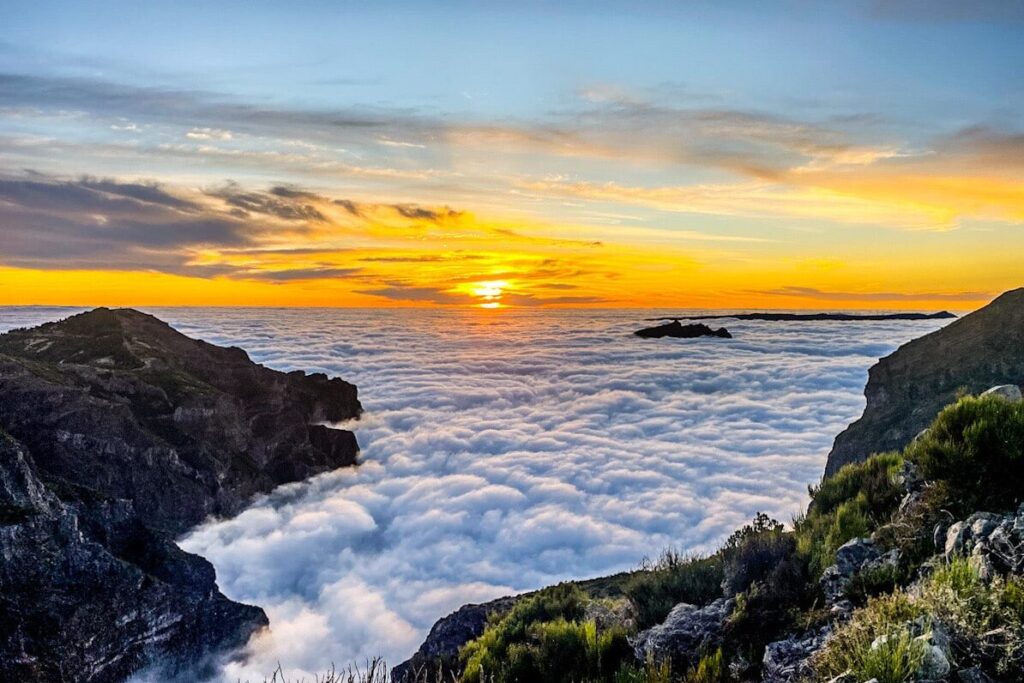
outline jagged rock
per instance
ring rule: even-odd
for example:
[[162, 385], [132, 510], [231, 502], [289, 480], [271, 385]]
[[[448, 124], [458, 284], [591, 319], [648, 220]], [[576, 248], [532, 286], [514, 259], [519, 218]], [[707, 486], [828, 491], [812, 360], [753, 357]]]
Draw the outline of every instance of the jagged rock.
[[961, 683], [994, 683], [993, 679], [983, 672], [980, 667], [975, 666], [967, 669], [959, 670], [957, 673], [957, 680]]
[[211, 515], [229, 515], [240, 511], [252, 496], [281, 484], [354, 463], [359, 450], [351, 431], [331, 430], [319, 424], [356, 418], [361, 410], [354, 385], [321, 374], [281, 373], [253, 363], [242, 349], [220, 347], [186, 337], [152, 316], [131, 310], [98, 309], [63, 321], [0, 335], [0, 426], [26, 446], [46, 479], [71, 482], [101, 496], [130, 499], [149, 524], [179, 534]]
[[665, 337], [682, 338], [712, 337], [725, 338], [733, 338], [726, 328], [722, 327], [715, 330], [703, 324], [695, 324], [683, 325], [676, 319], [675, 321], [659, 326], [637, 330], [634, 335], [645, 338], [661, 338]]
[[168, 672], [196, 671], [222, 652], [242, 645], [268, 621], [261, 609], [232, 602], [218, 591], [211, 564], [176, 547], [174, 537], [210, 515], [235, 514], [254, 495], [282, 483], [355, 462], [358, 449], [352, 433], [316, 424], [354, 418], [360, 410], [354, 386], [322, 375], [277, 372], [252, 363], [243, 350], [218, 347], [185, 337], [154, 317], [130, 310], [99, 309], [59, 322], [0, 335], [0, 680], [114, 682], [157, 662]]
[[835, 563], [824, 570], [820, 582], [824, 594], [829, 605], [836, 605], [841, 603], [852, 580], [858, 573], [888, 565], [897, 566], [900, 560], [900, 552], [894, 549], [883, 554], [872, 539], [864, 538], [856, 538], [850, 540], [837, 550]]
[[467, 604], [435, 623], [418, 650], [411, 658], [392, 669], [391, 678], [396, 683], [402, 683], [413, 680], [424, 671], [428, 670], [432, 674], [440, 668], [445, 673], [453, 672], [461, 675], [462, 669], [457, 657], [461, 647], [482, 634], [491, 616], [507, 613], [522, 596], [512, 596], [481, 604]]
[[638, 634], [632, 641], [636, 657], [642, 661], [652, 658], [656, 661], [671, 660], [674, 669], [682, 670], [697, 659], [702, 652], [713, 650], [721, 644], [725, 622], [735, 606], [735, 599], [720, 598], [704, 607], [681, 603], [673, 608], [663, 623]]
[[929, 625], [924, 618], [919, 618], [915, 623], [916, 629], [922, 632], [914, 639], [923, 643], [925, 647], [923, 658], [916, 675], [916, 680], [943, 680], [949, 675], [951, 668], [949, 657], [951, 646], [951, 639], [944, 625], [940, 622], [933, 622]]
[[975, 513], [963, 521], [952, 524], [946, 532], [944, 551], [946, 559], [950, 560], [957, 556], [970, 557], [977, 567], [981, 578], [987, 581], [998, 575], [1009, 573], [1019, 574], [1024, 573], [1024, 503], [1015, 513], [1000, 515], [984, 512]]
[[997, 385], [1024, 383], [1024, 288], [1005, 293], [988, 305], [951, 323], [943, 329], [905, 344], [871, 368], [865, 392], [867, 404], [862, 417], [837, 436], [826, 466], [825, 477], [831, 477], [845, 464], [864, 460], [873, 453], [901, 449], [916, 435], [929, 425], [942, 408], [955, 401], [959, 390], [978, 393]]
[[1021, 401], [1024, 397], [1019, 386], [1011, 384], [1006, 384], [993, 387], [983, 392], [981, 396], [994, 396], [1002, 398], [1012, 402]]
[[253, 632], [268, 625], [263, 610], [229, 601], [217, 589], [213, 568], [206, 560], [182, 551], [171, 541], [142, 527], [128, 501], [92, 505], [63, 503], [36, 478], [30, 456], [11, 438], [0, 434], [0, 478], [3, 482], [4, 519], [0, 531], [0, 678], [5, 681], [86, 681], [97, 683], [121, 681], [142, 666], [166, 658], [169, 673], [204, 664], [205, 657], [243, 645]]
[[771, 643], [766, 647], [762, 665], [762, 683], [792, 683], [811, 679], [814, 673], [809, 662], [810, 658], [823, 647], [831, 632], [831, 626], [826, 626], [818, 630]]
[[631, 631], [634, 626], [636, 615], [631, 602], [626, 597], [614, 600], [596, 600], [588, 602], [584, 609], [583, 621], [594, 622], [600, 632], [617, 626]]

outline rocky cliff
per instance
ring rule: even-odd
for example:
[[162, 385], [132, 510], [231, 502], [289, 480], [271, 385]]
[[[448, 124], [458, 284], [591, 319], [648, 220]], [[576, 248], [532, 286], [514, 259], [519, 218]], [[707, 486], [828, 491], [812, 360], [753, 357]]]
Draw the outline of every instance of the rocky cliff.
[[192, 667], [219, 652], [238, 646], [268, 622], [261, 609], [231, 602], [218, 592], [211, 564], [174, 546], [173, 537], [210, 516], [236, 514], [252, 496], [275, 486], [356, 462], [358, 449], [353, 433], [320, 425], [357, 417], [361, 410], [354, 385], [321, 374], [281, 373], [253, 363], [242, 349], [224, 348], [186, 337], [154, 317], [131, 310], [99, 309], [55, 323], [0, 335], [0, 679], [26, 681], [118, 681], [142, 667], [160, 662], [170, 671]]
[[1024, 385], [1024, 287], [1005, 293], [983, 308], [959, 319], [940, 330], [905, 344], [871, 368], [865, 391], [867, 403], [863, 416], [837, 436], [826, 466], [825, 477], [832, 476], [845, 464], [865, 460], [871, 453], [902, 448], [933, 420], [940, 410], [955, 399], [958, 393], [976, 393], [996, 385]]

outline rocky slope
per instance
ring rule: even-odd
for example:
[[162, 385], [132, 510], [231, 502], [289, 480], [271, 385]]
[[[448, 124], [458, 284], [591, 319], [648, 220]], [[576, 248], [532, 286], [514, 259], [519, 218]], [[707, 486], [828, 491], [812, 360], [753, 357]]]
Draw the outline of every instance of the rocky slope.
[[837, 436], [827, 462], [825, 474], [830, 477], [845, 464], [864, 460], [871, 453], [902, 448], [933, 420], [939, 410], [954, 400], [959, 392], [976, 393], [996, 385], [1024, 385], [1024, 287], [1003, 294], [987, 306], [953, 322], [943, 329], [905, 344], [871, 368], [865, 393], [868, 402], [862, 417]]
[[174, 546], [173, 537], [210, 516], [236, 514], [252, 496], [275, 486], [357, 462], [358, 448], [353, 433], [318, 424], [356, 418], [361, 410], [354, 385], [321, 374], [281, 373], [253, 363], [241, 349], [219, 347], [186, 337], [154, 317], [131, 310], [99, 309], [58, 322], [0, 336], [0, 679], [26, 681], [118, 681], [141, 667], [161, 662], [169, 671], [182, 670], [241, 643], [268, 622], [261, 609], [231, 602], [218, 592], [211, 564]]

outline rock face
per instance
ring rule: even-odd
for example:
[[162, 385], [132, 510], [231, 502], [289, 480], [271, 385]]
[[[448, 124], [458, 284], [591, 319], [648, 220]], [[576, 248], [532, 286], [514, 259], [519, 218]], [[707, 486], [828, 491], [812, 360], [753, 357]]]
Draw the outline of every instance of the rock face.
[[720, 598], [704, 607], [682, 603], [675, 606], [662, 623], [638, 634], [633, 643], [635, 656], [640, 662], [652, 658], [659, 662], [669, 658], [675, 670], [684, 670], [695, 662], [702, 653], [712, 651], [721, 644], [726, 621], [736, 604], [734, 599]]
[[952, 524], [946, 532], [944, 548], [946, 558], [951, 559], [956, 556], [970, 557], [984, 580], [990, 580], [997, 575], [1013, 574], [1018, 575], [1024, 574], [1024, 503], [1015, 514], [999, 515], [983, 512], [975, 513], [963, 521]]
[[766, 647], [762, 663], [762, 683], [794, 683], [811, 680], [814, 674], [810, 664], [811, 657], [822, 648], [831, 633], [831, 626], [825, 626], [820, 629], [771, 643]]
[[633, 334], [645, 338], [661, 338], [665, 337], [682, 338], [712, 337], [727, 338], [733, 337], [724, 327], [715, 330], [703, 324], [682, 325], [677, 319], [670, 323], [654, 327], [638, 330]]
[[825, 477], [833, 475], [845, 464], [864, 460], [872, 453], [902, 448], [929, 424], [941, 409], [956, 399], [958, 392], [978, 393], [996, 385], [1024, 385], [1024, 288], [1004, 293], [987, 306], [953, 322], [945, 328], [905, 344], [871, 368], [865, 392], [867, 404], [862, 417], [837, 436], [826, 466]]
[[261, 609], [231, 602], [218, 592], [211, 564], [176, 547], [172, 538], [209, 516], [237, 513], [252, 496], [281, 484], [356, 462], [358, 450], [353, 434], [316, 424], [355, 418], [361, 412], [354, 385], [322, 375], [284, 374], [252, 363], [244, 351], [189, 339], [155, 318], [135, 311], [99, 309], [55, 323], [0, 336], [0, 680], [117, 682], [142, 667], [161, 662], [172, 672], [192, 667], [216, 653], [243, 644], [252, 632], [268, 623]]
[[434, 674], [439, 667], [445, 671], [454, 671], [462, 673], [458, 658], [459, 649], [468, 642], [477, 638], [483, 633], [491, 615], [501, 615], [509, 611], [522, 596], [514, 596], [501, 598], [484, 604], [467, 604], [435, 623], [418, 650], [411, 658], [392, 669], [391, 678], [396, 683], [417, 680], [422, 673]]

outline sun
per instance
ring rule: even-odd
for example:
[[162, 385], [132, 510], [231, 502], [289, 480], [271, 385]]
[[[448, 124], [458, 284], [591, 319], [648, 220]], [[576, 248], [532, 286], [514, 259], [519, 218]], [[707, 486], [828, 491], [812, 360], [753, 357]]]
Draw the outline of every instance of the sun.
[[477, 305], [483, 308], [494, 309], [502, 307], [500, 301], [505, 289], [510, 285], [507, 281], [501, 280], [473, 282], [469, 291], [472, 296], [483, 300]]

